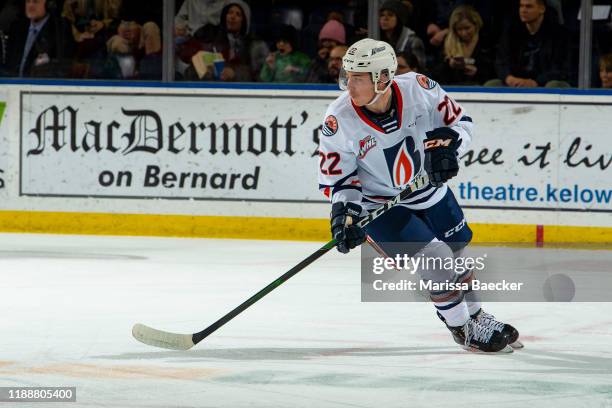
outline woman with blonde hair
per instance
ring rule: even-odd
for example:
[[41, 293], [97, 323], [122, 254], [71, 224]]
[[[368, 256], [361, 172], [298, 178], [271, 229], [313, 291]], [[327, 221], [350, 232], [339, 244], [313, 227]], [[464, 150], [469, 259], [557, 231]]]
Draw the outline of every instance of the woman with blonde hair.
[[480, 85], [494, 76], [493, 58], [489, 49], [484, 45], [480, 35], [483, 24], [482, 18], [472, 6], [463, 5], [454, 9], [449, 19], [449, 31], [446, 37], [443, 49], [443, 62], [433, 70], [432, 77], [444, 84], [469, 85]]

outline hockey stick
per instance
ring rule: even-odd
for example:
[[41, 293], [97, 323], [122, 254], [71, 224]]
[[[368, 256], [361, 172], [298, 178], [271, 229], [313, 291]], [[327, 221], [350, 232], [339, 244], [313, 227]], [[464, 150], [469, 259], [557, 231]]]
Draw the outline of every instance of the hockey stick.
[[[313, 262], [335, 247], [337, 241], [333, 239], [323, 246], [241, 304], [202, 331], [191, 334], [178, 334], [155, 329], [139, 323], [133, 325], [132, 335], [139, 341], [148, 345], [175, 350], [188, 350], [252, 305]], [[428, 176], [418, 176], [399, 194], [372, 212], [361, 220], [357, 225], [364, 227], [414, 192], [429, 183]]]

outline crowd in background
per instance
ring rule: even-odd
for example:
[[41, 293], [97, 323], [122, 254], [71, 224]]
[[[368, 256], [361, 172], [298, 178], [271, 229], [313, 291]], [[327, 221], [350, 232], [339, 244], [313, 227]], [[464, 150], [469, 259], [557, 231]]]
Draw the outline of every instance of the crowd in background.
[[[414, 71], [427, 74], [442, 84], [521, 87], [574, 87], [578, 82], [579, 18], [580, 0], [381, 0], [378, 15], [379, 38], [393, 45], [398, 55], [398, 74]], [[251, 0], [176, 0], [176, 12], [173, 31], [175, 80], [301, 83], [336, 83], [346, 48], [355, 41], [369, 36], [367, 26], [367, 0], [310, 0], [306, 6], [300, 1]], [[160, 80], [162, 75], [162, 0], [6, 0], [0, 12], [0, 75], [10, 77]], [[595, 1], [593, 44], [593, 86], [612, 87], [612, 0]]]
[[6, 0], [0, 12], [0, 75], [11, 77], [104, 79], [142, 79], [161, 80], [162, 65], [161, 26], [163, 0], [136, 1], [132, 0]]

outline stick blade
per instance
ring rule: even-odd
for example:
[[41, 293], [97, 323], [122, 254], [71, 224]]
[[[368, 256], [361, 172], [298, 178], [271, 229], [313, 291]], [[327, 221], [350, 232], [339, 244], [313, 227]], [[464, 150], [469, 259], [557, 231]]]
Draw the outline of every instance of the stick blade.
[[191, 334], [181, 334], [166, 332], [152, 328], [143, 324], [138, 323], [133, 326], [132, 334], [135, 339], [145, 344], [157, 347], [174, 350], [190, 350], [194, 345]]

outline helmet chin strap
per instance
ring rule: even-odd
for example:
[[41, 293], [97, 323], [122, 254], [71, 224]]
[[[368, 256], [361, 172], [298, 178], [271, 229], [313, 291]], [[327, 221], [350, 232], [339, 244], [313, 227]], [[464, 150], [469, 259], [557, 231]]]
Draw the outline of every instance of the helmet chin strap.
[[366, 106], [369, 106], [376, 103], [379, 99], [381, 97], [382, 93], [376, 93], [372, 100], [368, 103], [367, 102]]
[[369, 106], [375, 104], [379, 99], [382, 95], [384, 95], [389, 88], [391, 84], [391, 81], [389, 81], [387, 85], [383, 91], [377, 92], [375, 89], [375, 95], [371, 101], [366, 104], [366, 106]]

